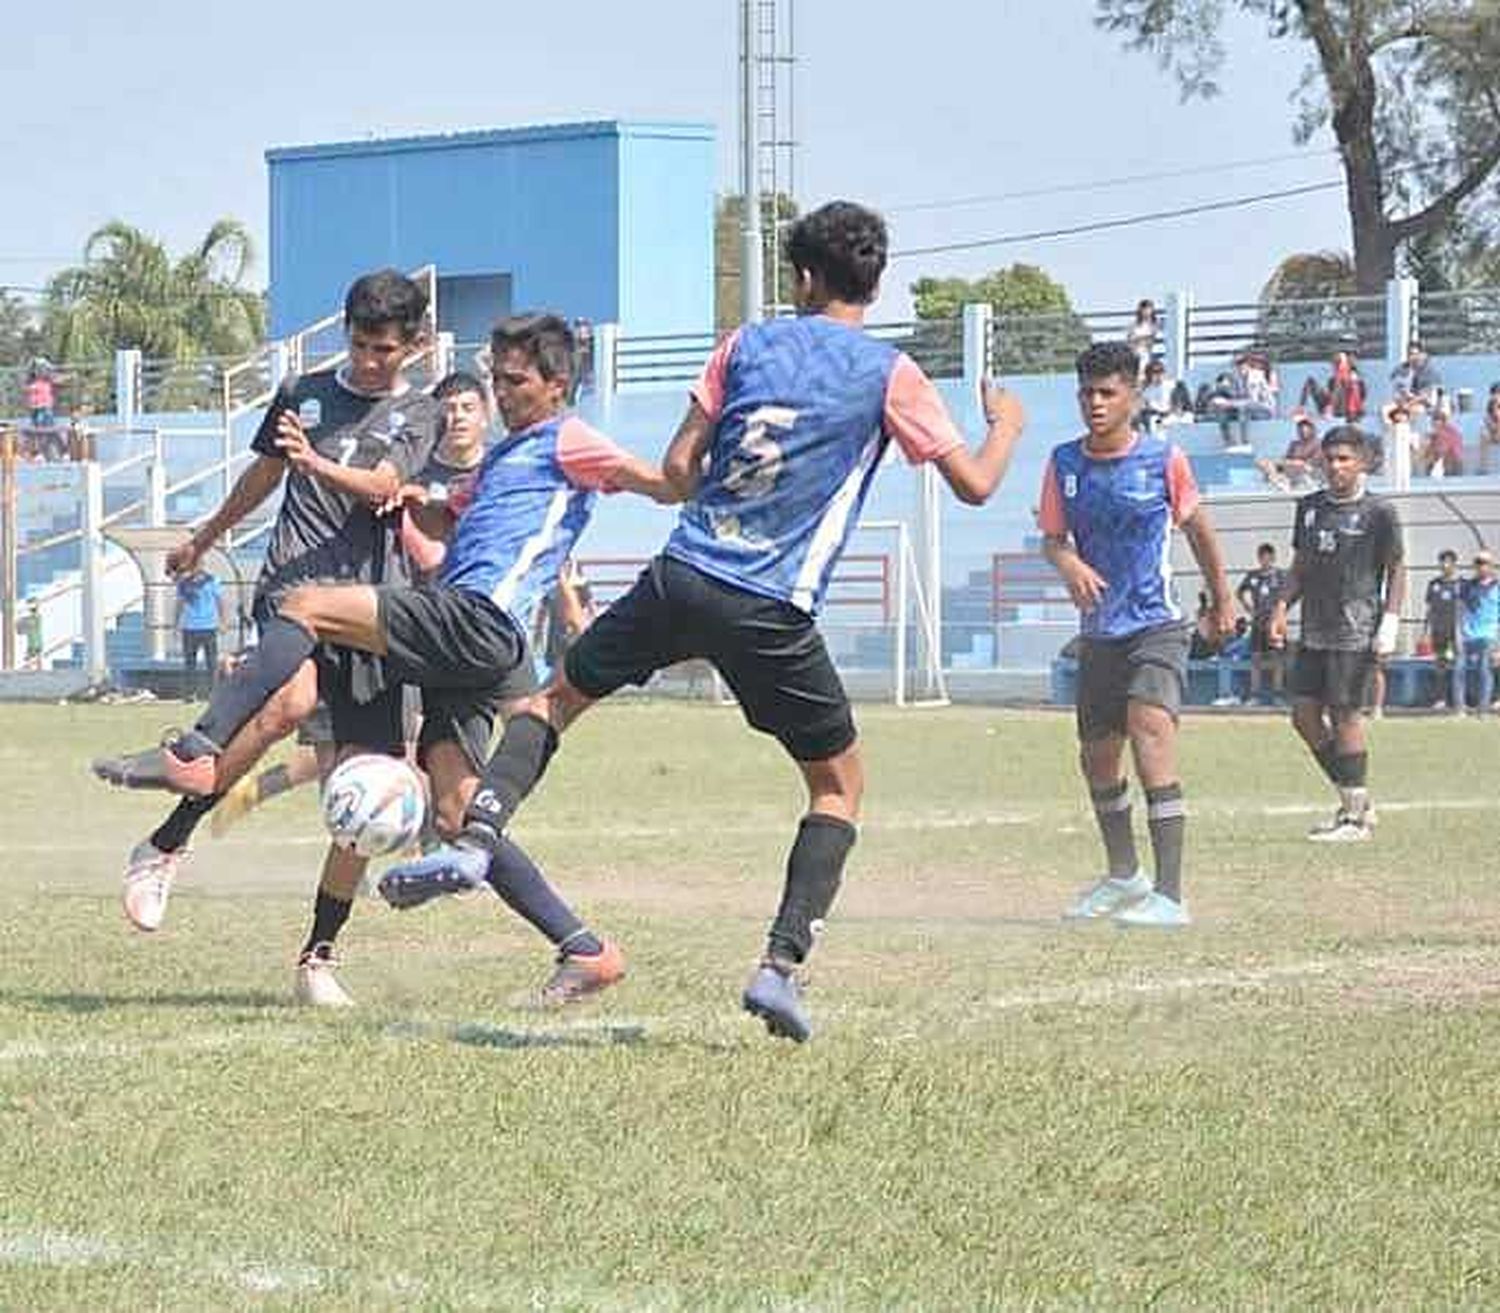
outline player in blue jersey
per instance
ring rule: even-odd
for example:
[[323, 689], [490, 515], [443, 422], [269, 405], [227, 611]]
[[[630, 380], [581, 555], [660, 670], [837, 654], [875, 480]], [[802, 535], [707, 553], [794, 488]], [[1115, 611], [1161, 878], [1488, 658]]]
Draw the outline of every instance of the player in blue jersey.
[[[311, 707], [295, 696], [294, 674], [317, 643], [379, 655], [391, 679], [423, 689], [423, 722], [417, 753], [430, 778], [440, 827], [457, 830], [485, 759], [496, 711], [530, 660], [519, 619], [552, 582], [588, 519], [598, 491], [630, 490], [666, 502], [677, 498], [662, 470], [643, 462], [565, 412], [574, 354], [571, 331], [558, 316], [542, 315], [506, 320], [491, 335], [496, 404], [507, 431], [487, 452], [435, 582], [411, 587], [317, 585], [293, 590], [262, 634], [260, 644], [230, 679], [222, 681], [195, 728], [160, 748], [137, 754], [131, 765], [138, 784], [197, 796], [224, 790]], [[624, 962], [615, 946], [593, 935], [550, 887], [517, 844], [498, 836], [489, 854], [488, 881], [506, 902], [552, 941], [561, 959], [542, 999], [563, 1003], [622, 977]], [[404, 501], [423, 504], [424, 489], [412, 484]]]
[[978, 452], [969, 452], [930, 381], [905, 354], [861, 331], [886, 261], [887, 235], [881, 216], [857, 205], [837, 201], [801, 218], [788, 233], [787, 252], [797, 272], [798, 317], [744, 326], [720, 345], [705, 368], [665, 459], [666, 473], [689, 502], [667, 544], [629, 592], [599, 616], [567, 652], [563, 670], [534, 702], [532, 714], [513, 718], [470, 806], [464, 834], [453, 848], [391, 869], [381, 890], [398, 903], [479, 883], [491, 847], [544, 770], [561, 732], [588, 707], [626, 684], [644, 684], [658, 669], [692, 657], [708, 659], [733, 689], [751, 726], [777, 737], [802, 772], [810, 798], [787, 863], [784, 893], [763, 958], [742, 1000], [776, 1034], [804, 1041], [812, 1032], [795, 974], [833, 903], [854, 837], [864, 775], [849, 702], [813, 619], [887, 446], [894, 441], [911, 462], [933, 462], [963, 501], [982, 503], [999, 484], [1022, 426], [1021, 406], [1011, 395], [986, 385], [984, 403], [990, 431]]
[[[1044, 474], [1040, 511], [1045, 556], [1063, 578], [1080, 613], [1077, 719], [1081, 762], [1106, 850], [1109, 872], [1066, 913], [1073, 920], [1109, 917], [1127, 926], [1180, 927], [1190, 922], [1180, 889], [1185, 815], [1175, 744], [1190, 640], [1170, 579], [1170, 538], [1174, 525], [1185, 533], [1211, 595], [1214, 626], [1221, 639], [1234, 631], [1234, 607], [1217, 539], [1201, 504], [1186, 455], [1170, 441], [1135, 430], [1132, 419], [1138, 412], [1136, 353], [1124, 342], [1093, 345], [1078, 358], [1079, 401], [1087, 433], [1054, 449]], [[1123, 757], [1128, 740], [1145, 797], [1156, 872], [1154, 883], [1139, 869]]]

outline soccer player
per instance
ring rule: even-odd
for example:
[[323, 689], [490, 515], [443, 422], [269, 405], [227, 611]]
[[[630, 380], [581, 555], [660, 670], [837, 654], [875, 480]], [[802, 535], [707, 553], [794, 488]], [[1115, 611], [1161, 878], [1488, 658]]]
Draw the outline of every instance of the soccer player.
[[[494, 389], [506, 436], [491, 447], [480, 468], [471, 500], [456, 525], [436, 582], [410, 587], [360, 584], [314, 585], [294, 590], [265, 629], [260, 643], [231, 678], [221, 682], [196, 727], [165, 745], [123, 758], [140, 785], [200, 796], [224, 789], [306, 711], [311, 699], [297, 672], [320, 641], [340, 651], [379, 655], [389, 678], [422, 688], [423, 721], [418, 755], [431, 780], [440, 827], [455, 833], [479, 778], [497, 711], [521, 678], [530, 678], [530, 660], [519, 616], [552, 581], [591, 514], [595, 492], [627, 490], [668, 502], [678, 498], [664, 472], [625, 451], [565, 411], [575, 351], [570, 329], [554, 314], [504, 320], [492, 333]], [[552, 889], [517, 844], [497, 836], [486, 878], [503, 900], [552, 942], [560, 959], [541, 996], [545, 1002], [566, 1002], [622, 978], [625, 964], [616, 947], [593, 934]], [[426, 490], [412, 484], [402, 499], [423, 507]]]
[[[1183, 530], [1210, 592], [1212, 626], [1222, 640], [1234, 630], [1233, 603], [1216, 534], [1200, 501], [1187, 456], [1171, 441], [1137, 431], [1136, 356], [1128, 343], [1092, 345], [1077, 358], [1078, 397], [1087, 433], [1054, 449], [1044, 473], [1040, 512], [1045, 556], [1062, 577], [1081, 614], [1076, 712], [1081, 765], [1103, 839], [1109, 872], [1066, 912], [1068, 919], [1111, 918], [1125, 926], [1179, 928], [1191, 922], [1182, 894], [1182, 864], [1186, 817], [1175, 746], [1190, 642], [1168, 566], [1171, 529]], [[1123, 756], [1128, 741], [1146, 798], [1148, 827], [1155, 861], [1155, 883], [1139, 869]]]
[[1432, 651], [1439, 695], [1433, 706], [1445, 705], [1450, 712], [1461, 715], [1465, 705], [1463, 663], [1458, 647], [1458, 608], [1462, 581], [1457, 570], [1457, 554], [1451, 549], [1444, 549], [1438, 555], [1439, 575], [1429, 581], [1425, 595], [1424, 631]]
[[[457, 370], [440, 381], [431, 394], [441, 409], [441, 437], [415, 481], [430, 502], [461, 506], [469, 494], [484, 453], [490, 420], [485, 387], [475, 375]], [[290, 760], [235, 782], [214, 809], [211, 823], [214, 836], [221, 837], [239, 820], [269, 800], [320, 778], [314, 750], [301, 746]], [[439, 564], [443, 549], [416, 528], [403, 509], [400, 522], [400, 541], [412, 574], [430, 573]], [[416, 736], [408, 705], [406, 741], [414, 744]], [[408, 690], [409, 701], [420, 702], [415, 690]]]
[[[1268, 542], [1257, 547], [1257, 568], [1246, 573], [1236, 591], [1236, 597], [1250, 617], [1250, 698], [1264, 702], [1280, 696], [1283, 690], [1284, 674], [1283, 652], [1271, 646], [1269, 638], [1269, 618], [1275, 602], [1284, 588], [1287, 573], [1276, 565], [1276, 548]], [[1267, 682], [1270, 686], [1270, 697], [1266, 692]]]
[[[393, 558], [393, 524], [374, 510], [426, 463], [436, 438], [437, 406], [403, 377], [402, 368], [420, 338], [428, 302], [419, 285], [389, 269], [361, 277], [349, 289], [344, 306], [350, 358], [345, 366], [288, 380], [268, 410], [251, 445], [255, 456], [222, 505], [166, 561], [174, 575], [190, 574], [209, 547], [277, 490], [285, 489], [257, 588], [253, 612], [263, 635], [276, 629], [276, 613], [298, 584], [323, 579], [383, 580]], [[298, 673], [304, 690], [323, 697], [324, 709], [304, 726], [304, 738], [315, 747], [323, 770], [331, 769], [339, 749], [401, 752], [401, 689], [384, 679], [376, 662], [323, 650]], [[207, 796], [184, 798], [161, 826], [132, 850], [125, 876], [124, 905], [127, 916], [141, 930], [156, 930], [162, 923], [173, 879], [189, 837], [217, 800], [212, 790]], [[365, 862], [347, 850], [330, 847], [320, 880], [318, 905], [297, 972], [297, 993], [305, 1002], [338, 1001], [339, 990], [326, 949], [347, 913]], [[137, 762], [124, 758], [96, 761], [95, 772], [114, 783], [141, 787]]]
[[1288, 608], [1301, 601], [1301, 638], [1290, 676], [1294, 726], [1324, 773], [1338, 790], [1339, 804], [1332, 821], [1314, 827], [1308, 838], [1322, 842], [1368, 841], [1376, 818], [1367, 787], [1368, 753], [1362, 710], [1370, 698], [1377, 657], [1394, 653], [1406, 586], [1402, 532], [1395, 507], [1366, 489], [1367, 442], [1362, 430], [1347, 424], [1328, 430], [1322, 442], [1328, 486], [1298, 501], [1294, 526], [1294, 555], [1285, 590], [1275, 606], [1270, 622], [1272, 642], [1285, 646]]
[[626, 684], [644, 684], [656, 670], [691, 657], [711, 661], [735, 692], [749, 725], [777, 738], [803, 774], [809, 800], [788, 859], [782, 902], [742, 1004], [775, 1034], [805, 1041], [812, 1031], [795, 973], [812, 948], [814, 929], [830, 912], [854, 838], [864, 774], [850, 704], [813, 619], [889, 442], [894, 441], [912, 462], [933, 462], [962, 500], [980, 504], [998, 485], [1023, 424], [1017, 400], [987, 384], [983, 398], [990, 430], [978, 453], [970, 453], [927, 377], [905, 354], [861, 331], [867, 306], [876, 295], [888, 248], [881, 216], [850, 202], [833, 202], [800, 218], [788, 233], [787, 252], [796, 271], [798, 317], [745, 325], [716, 348], [691, 394], [687, 413], [665, 457], [666, 472], [683, 495], [692, 497], [667, 543], [629, 592], [601, 614], [567, 651], [563, 668], [526, 713], [511, 719], [470, 807], [457, 845], [387, 872], [380, 889], [397, 904], [478, 884], [515, 809], [540, 778], [563, 730], [590, 706]]

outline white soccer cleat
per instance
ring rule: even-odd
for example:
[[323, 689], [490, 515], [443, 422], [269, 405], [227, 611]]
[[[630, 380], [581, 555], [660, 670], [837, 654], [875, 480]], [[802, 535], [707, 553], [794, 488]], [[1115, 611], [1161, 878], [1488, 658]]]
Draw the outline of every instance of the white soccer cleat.
[[164, 852], [158, 849], [147, 839], [137, 844], [130, 853], [124, 875], [122, 902], [124, 913], [133, 926], [144, 932], [155, 932], [163, 922], [171, 888], [182, 854]]
[[1371, 814], [1367, 812], [1364, 817], [1357, 817], [1340, 809], [1332, 820], [1315, 826], [1307, 835], [1309, 841], [1327, 843], [1367, 842], [1372, 836]]
[[1192, 923], [1186, 905], [1153, 891], [1141, 899], [1137, 900], [1115, 913], [1112, 918], [1116, 925], [1127, 928], [1172, 929], [1184, 928]]
[[336, 977], [337, 961], [330, 956], [320, 956], [314, 950], [305, 954], [299, 959], [296, 970], [294, 989], [295, 998], [302, 1005], [318, 1008], [347, 1008], [355, 1006], [354, 1000], [344, 989]]
[[1153, 891], [1152, 881], [1142, 872], [1138, 871], [1127, 879], [1108, 877], [1100, 881], [1064, 912], [1064, 920], [1087, 920], [1108, 917], [1143, 899]]

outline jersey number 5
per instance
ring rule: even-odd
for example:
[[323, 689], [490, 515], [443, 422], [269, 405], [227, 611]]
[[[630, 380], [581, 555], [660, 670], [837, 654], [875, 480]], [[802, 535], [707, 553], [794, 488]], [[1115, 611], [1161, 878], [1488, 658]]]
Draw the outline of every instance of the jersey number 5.
[[724, 484], [725, 489], [738, 497], [749, 498], [763, 496], [772, 490], [783, 468], [784, 462], [783, 447], [770, 434], [773, 429], [784, 435], [790, 431], [799, 414], [791, 408], [772, 405], [760, 407], [747, 416], [741, 441], [731, 456]]

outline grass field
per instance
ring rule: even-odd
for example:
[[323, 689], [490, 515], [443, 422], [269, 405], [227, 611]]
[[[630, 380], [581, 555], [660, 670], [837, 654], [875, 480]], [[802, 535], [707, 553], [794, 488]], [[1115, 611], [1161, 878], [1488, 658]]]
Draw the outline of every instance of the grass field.
[[794, 773], [730, 711], [640, 703], [607, 708], [577, 729], [516, 832], [594, 922], [626, 945], [632, 976], [592, 1008], [556, 1017], [518, 1005], [549, 968], [545, 946], [489, 898], [396, 913], [362, 900], [344, 937], [355, 1012], [329, 1017], [290, 1006], [290, 965], [305, 928], [320, 843], [311, 793], [281, 800], [218, 843], [204, 837], [158, 936], [130, 933], [117, 908], [117, 866], [161, 803], [104, 790], [83, 775], [89, 754], [154, 736], [163, 710], [133, 707], [0, 708], [0, 775], [7, 845], [0, 898], [0, 1306], [8, 1309], [293, 1307], [562, 1309], [1493, 1308], [1500, 1304], [1500, 899], [1495, 818], [1500, 726], [1399, 719], [1372, 726], [1377, 842], [1329, 849], [1301, 837], [1331, 801], [1280, 718], [1201, 718], [1186, 725], [1191, 931], [1170, 936], [1062, 926], [1057, 913], [1098, 868], [1097, 841], [1074, 774], [1071, 723], [1062, 715], [966, 709], [862, 713], [871, 777], [865, 828], [809, 991], [820, 1033], [804, 1048], [775, 1043], [738, 1011], [737, 998], [779, 894], [781, 862], [801, 804]]

